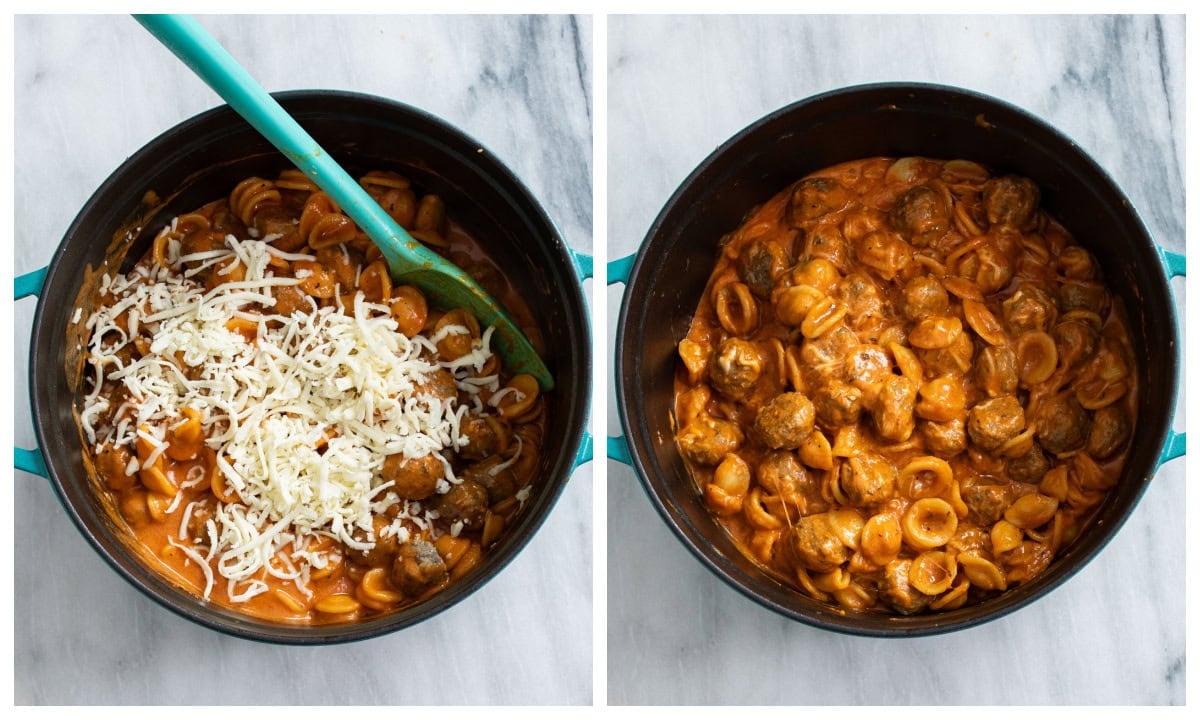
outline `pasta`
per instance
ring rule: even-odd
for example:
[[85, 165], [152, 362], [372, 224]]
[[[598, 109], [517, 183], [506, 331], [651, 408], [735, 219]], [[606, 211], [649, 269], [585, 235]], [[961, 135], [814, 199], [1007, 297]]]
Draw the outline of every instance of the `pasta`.
[[1119, 477], [1132, 437], [1137, 386], [1123, 310], [1106, 288], [1096, 260], [1040, 207], [1039, 189], [1027, 178], [998, 175], [971, 161], [870, 158], [828, 168], [800, 180], [756, 209], [727, 237], [686, 337], [680, 341], [676, 391], [676, 443], [706, 506], [748, 556], [804, 594], [847, 610], [904, 614], [945, 611], [982, 601], [1038, 576], [1081, 531]]
[[[206, 599], [257, 617], [292, 623], [346, 622], [388, 613], [419, 603], [466, 575], [501, 541], [536, 488], [538, 459], [545, 432], [545, 400], [532, 376], [508, 374], [491, 348], [491, 331], [464, 309], [432, 309], [419, 288], [394, 285], [379, 250], [303, 173], [288, 169], [276, 179], [245, 178], [224, 198], [173, 219], [131, 271], [105, 278], [101, 306], [90, 315], [86, 378], [90, 384], [78, 412], [96, 473], [118, 516], [161, 571]], [[376, 170], [360, 182], [391, 216], [490, 287], [522, 326], [531, 329], [531, 315], [472, 238], [449, 219], [440, 196], [417, 194], [406, 177]]]

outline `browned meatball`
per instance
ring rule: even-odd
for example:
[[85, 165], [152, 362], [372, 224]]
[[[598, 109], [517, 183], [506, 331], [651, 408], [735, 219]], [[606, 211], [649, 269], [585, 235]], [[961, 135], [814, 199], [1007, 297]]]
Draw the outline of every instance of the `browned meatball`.
[[1128, 413], [1124, 408], [1118, 405], [1110, 405], [1095, 411], [1093, 418], [1093, 422], [1086, 446], [1087, 453], [1097, 459], [1106, 459], [1115, 454], [1125, 446], [1131, 434], [1132, 426]]
[[725, 338], [717, 347], [710, 369], [710, 381], [715, 390], [733, 399], [741, 399], [750, 393], [763, 371], [763, 357], [754, 343], [736, 338]]
[[791, 531], [787, 546], [796, 565], [815, 572], [829, 572], [837, 568], [849, 558], [849, 551], [838, 536], [827, 514], [819, 513], [801, 517]]
[[917, 613], [924, 609], [930, 601], [930, 597], [923, 594], [912, 587], [909, 580], [909, 575], [912, 561], [908, 559], [898, 559], [890, 562], [885, 566], [882, 580], [880, 584], [880, 598], [900, 614], [907, 615]]
[[1049, 399], [1038, 408], [1036, 437], [1041, 446], [1051, 453], [1061, 454], [1082, 448], [1087, 441], [1091, 428], [1091, 416], [1072, 395], [1061, 394]]
[[789, 262], [786, 252], [778, 244], [759, 242], [750, 242], [740, 253], [736, 266], [739, 277], [757, 297], [764, 299], [769, 298], [778, 277], [787, 269]]
[[446, 402], [457, 398], [458, 391], [454, 376], [450, 371], [444, 368], [440, 368], [429, 374], [423, 382], [419, 384], [415, 390], [415, 394]]
[[833, 330], [825, 333], [818, 338], [804, 343], [801, 349], [801, 364], [805, 371], [805, 376], [811, 385], [817, 385], [842, 376], [845, 359], [849, 353], [860, 345], [860, 340], [853, 330], [845, 326], [839, 326]]
[[971, 518], [978, 523], [990, 526], [1002, 518], [1005, 511], [1015, 498], [1010, 484], [994, 484], [980, 482], [962, 485], [961, 494], [963, 502], [967, 505]]
[[891, 373], [891, 362], [886, 352], [876, 344], [864, 344], [850, 353], [846, 360], [845, 367], [846, 376], [850, 379], [853, 384], [862, 389], [876, 388], [886, 380]]
[[847, 459], [841, 466], [839, 478], [840, 486], [852, 505], [862, 507], [887, 500], [893, 495], [898, 473], [894, 464], [885, 457], [877, 454], [867, 452]]
[[797, 449], [808, 437], [814, 428], [815, 414], [813, 403], [803, 393], [787, 392], [774, 397], [762, 406], [755, 417], [753, 428], [755, 437], [764, 444], [773, 449]]
[[967, 439], [965, 429], [965, 422], [963, 418], [956, 418], [945, 422], [922, 421], [919, 426], [919, 431], [924, 439], [927, 446], [932, 453], [943, 458], [948, 458], [958, 454], [965, 450], [967, 446]]
[[972, 442], [987, 451], [995, 450], [1022, 431], [1025, 426], [1025, 417], [1024, 410], [1016, 397], [1010, 395], [991, 399], [983, 402], [971, 409], [968, 419], [968, 432]]
[[949, 310], [949, 298], [948, 294], [940, 282], [931, 275], [917, 275], [908, 281], [904, 288], [904, 299], [903, 310], [908, 319], [916, 321], [929, 316], [947, 314]]
[[449, 492], [436, 498], [434, 505], [441, 519], [449, 523], [462, 522], [464, 527], [472, 530], [481, 526], [488, 507], [488, 492], [480, 483], [470, 480], [464, 479], [458, 484], [452, 486]]
[[1051, 334], [1055, 342], [1059, 358], [1059, 364], [1069, 369], [1076, 369], [1094, 356], [1099, 346], [1099, 335], [1097, 331], [1090, 323], [1074, 320], [1057, 323]]
[[1001, 307], [1005, 324], [1010, 334], [1017, 335], [1031, 331], [1039, 331], [1044, 332], [1056, 322], [1058, 311], [1057, 302], [1042, 287], [1026, 283], [1021, 285], [1012, 296], [1003, 301]]
[[817, 418], [824, 427], [835, 428], [858, 423], [862, 410], [862, 392], [859, 388], [839, 380], [832, 380], [816, 386], [812, 398]]
[[132, 474], [127, 474], [127, 469], [132, 458], [131, 454], [127, 448], [107, 445], [97, 453], [95, 463], [97, 472], [108, 488], [115, 491], [127, 490], [135, 484], [136, 476]]
[[1059, 292], [1063, 313], [1078, 310], [1093, 312], [1103, 318], [1107, 315], [1110, 304], [1110, 297], [1108, 292], [1102, 284], [1096, 282], [1080, 281], [1068, 281], [1063, 283]]
[[351, 537], [360, 542], [367, 542], [373, 540], [373, 546], [367, 550], [347, 546], [347, 554], [360, 563], [372, 567], [382, 567], [389, 564], [397, 550], [399, 544], [395, 535], [383, 535], [382, 531], [390, 523], [385, 517], [375, 514], [372, 518], [372, 533], [370, 537], [362, 528], [355, 528]]
[[757, 483], [770, 493], [776, 495], [789, 495], [800, 491], [809, 485], [809, 476], [803, 465], [798, 461], [794, 452], [783, 450], [769, 452], [759, 463], [755, 471]]
[[473, 464], [464, 469], [459, 475], [464, 479], [473, 481], [484, 487], [487, 492], [489, 504], [494, 504], [513, 496], [518, 489], [517, 479], [511, 467], [496, 470], [505, 460], [498, 456], [494, 456]]
[[1027, 452], [1015, 458], [1011, 458], [1006, 461], [1006, 470], [1012, 479], [1020, 482], [1035, 483], [1040, 482], [1045, 473], [1050, 469], [1050, 464], [1040, 446], [1034, 443]]
[[845, 321], [851, 328], [867, 337], [878, 330], [886, 318], [883, 306], [883, 297], [876, 283], [861, 273], [851, 273], [840, 283], [837, 293], [838, 297], [847, 308]]
[[736, 423], [707, 416], [703, 416], [693, 421], [680, 432], [677, 439], [681, 451], [689, 461], [699, 465], [715, 466], [729, 453], [738, 450], [743, 440], [742, 431]]
[[879, 392], [873, 414], [876, 427], [880, 435], [886, 439], [897, 441], [905, 441], [910, 437], [915, 427], [914, 410], [918, 392], [916, 385], [906, 377], [897, 375], [889, 375]]
[[806, 260], [817, 258], [827, 259], [840, 269], [845, 269], [847, 260], [846, 240], [841, 231], [836, 225], [828, 224], [820, 224], [803, 235], [801, 259]]
[[439, 480], [445, 477], [445, 467], [440, 459], [431, 454], [420, 457], [407, 458], [402, 454], [392, 454], [385, 459], [381, 473], [383, 480], [393, 482], [393, 489], [399, 497], [409, 500], [424, 500], [434, 494]]
[[467, 444], [459, 448], [458, 453], [460, 457], [466, 460], [482, 460], [498, 453], [507, 438], [507, 427], [504, 421], [494, 418], [486, 418], [474, 415], [467, 415], [463, 420], [460, 426], [460, 433], [467, 439]]
[[896, 229], [908, 235], [915, 246], [922, 247], [928, 245], [941, 237], [949, 227], [949, 211], [942, 193], [927, 185], [921, 185], [912, 188], [899, 198], [891, 214], [892, 223]]
[[844, 208], [851, 198], [849, 192], [835, 181], [828, 178], [810, 178], [801, 181], [793, 188], [787, 208], [787, 216], [794, 227]]
[[1006, 176], [992, 179], [985, 184], [982, 196], [988, 219], [991, 224], [1021, 228], [1029, 222], [1037, 208], [1040, 200], [1039, 188], [1028, 178], [1013, 176]]
[[390, 578], [394, 586], [410, 598], [419, 596], [428, 590], [445, 582], [448, 578], [448, 572], [444, 562], [433, 545], [425, 540], [413, 540], [400, 545], [391, 569]]

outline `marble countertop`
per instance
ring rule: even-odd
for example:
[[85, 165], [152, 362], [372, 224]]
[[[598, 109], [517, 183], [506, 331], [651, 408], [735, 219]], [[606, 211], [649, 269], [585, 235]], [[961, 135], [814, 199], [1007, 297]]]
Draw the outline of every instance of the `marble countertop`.
[[[963, 86], [1007, 100], [1053, 123], [1096, 157], [1128, 194], [1160, 245], [1180, 253], [1184, 251], [1184, 21], [1182, 17], [753, 16], [625, 16], [608, 18], [608, 255], [615, 258], [636, 250], [654, 218], [678, 184], [720, 143], [770, 111], [822, 91], [868, 82], [907, 80]], [[1125, 527], [1091, 564], [1048, 597], [1002, 620], [950, 635], [900, 641], [842, 636], [788, 621], [746, 599], [708, 572], [676, 539], [652, 508], [631, 470], [612, 461], [608, 465], [608, 697], [610, 704], [1009, 704], [1179, 704], [1185, 700], [1184, 461], [1164, 465]], [[619, 290], [610, 290], [607, 308], [613, 326], [619, 307]], [[610, 388], [609, 433], [620, 431]], [[1183, 282], [1173, 285], [1183, 315]], [[1175, 427], [1185, 427], [1181, 401]]]
[[[316, 648], [273, 647], [220, 635], [179, 618], [146, 598], [112, 572], [71, 524], [47, 482], [19, 471], [13, 479], [15, 703], [20, 704], [590, 704], [592, 700], [592, 479], [591, 464], [578, 469], [545, 525], [507, 569], [478, 592], [436, 618], [396, 634], [351, 645]], [[462, 16], [441, 17], [204, 16], [200, 20], [268, 90], [319, 88], [352, 90], [396, 98], [440, 116], [464, 129], [501, 158], [532, 189], [574, 249], [592, 252], [591, 17]], [[15, 273], [44, 267], [72, 219], [95, 189], [124, 159], [160, 132], [221, 101], [128, 16], [20, 16], [15, 19]], [[22, 448], [34, 443], [27, 392], [27, 358], [34, 303], [28, 299], [15, 304], [15, 442]]]

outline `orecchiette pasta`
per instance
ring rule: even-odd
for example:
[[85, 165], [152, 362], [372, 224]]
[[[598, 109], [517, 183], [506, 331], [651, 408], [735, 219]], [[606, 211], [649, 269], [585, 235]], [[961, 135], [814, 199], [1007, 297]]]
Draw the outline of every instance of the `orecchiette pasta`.
[[800, 180], [755, 210], [741, 227], [728, 234], [688, 333], [680, 342], [675, 404], [676, 442], [709, 510], [747, 555], [800, 592], [850, 611], [911, 613], [945, 611], [982, 601], [1038, 576], [1076, 537], [1120, 476], [1134, 430], [1137, 376], [1121, 304], [1104, 284], [1099, 262], [1040, 207], [1040, 191], [1029, 179], [995, 174], [975, 162], [876, 158], [833, 166]]

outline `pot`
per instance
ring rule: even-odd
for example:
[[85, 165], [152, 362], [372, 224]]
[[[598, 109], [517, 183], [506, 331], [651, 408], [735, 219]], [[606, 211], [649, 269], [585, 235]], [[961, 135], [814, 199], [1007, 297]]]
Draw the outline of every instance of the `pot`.
[[352, 174], [372, 169], [400, 171], [424, 190], [440, 193], [455, 220], [482, 242], [522, 297], [528, 299], [546, 343], [546, 361], [557, 385], [548, 405], [550, 434], [540, 459], [539, 476], [545, 479], [515, 524], [480, 566], [427, 601], [392, 614], [343, 625], [283, 625], [250, 617], [206, 601], [172, 583], [141, 560], [127, 530], [113, 519], [94, 478], [85, 469], [83, 444], [72, 413], [81, 391], [73, 380], [79, 358], [69, 333], [75, 304], [91, 268], [98, 268], [107, 257], [125, 257], [126, 268], [145, 252], [157, 231], [172, 218], [228, 193], [238, 180], [254, 174], [271, 177], [289, 166], [285, 158], [228, 107], [215, 108], [171, 128], [130, 157], [99, 188], [72, 223], [48, 267], [17, 279], [17, 295], [39, 293], [30, 352], [30, 386], [34, 424], [41, 452], [17, 450], [17, 466], [48, 476], [66, 511], [93, 548], [122, 576], [158, 603], [188, 619], [219, 631], [255, 640], [293, 644], [327, 644], [374, 637], [415, 624], [451, 607], [489, 581], [527, 544], [552, 509], [574, 467], [587, 459], [590, 449], [584, 430], [588, 413], [591, 357], [589, 323], [577, 261], [590, 267], [590, 258], [575, 259], [555, 226], [525, 186], [496, 157], [458, 129], [415, 108], [373, 96], [345, 92], [309, 90], [280, 93], [275, 96], [309, 133]]
[[[1098, 164], [1068, 138], [1038, 118], [1002, 101], [962, 89], [923, 84], [875, 84], [837, 90], [791, 104], [759, 120], [717, 148], [681, 184], [651, 226], [636, 257], [614, 262], [609, 275], [627, 283], [619, 320], [616, 350], [617, 401], [626, 442], [610, 443], [610, 454], [633, 465], [653, 505], [681, 542], [711, 571], [744, 595], [785, 616], [815, 626], [848, 633], [886, 637], [928, 635], [970, 627], [1005, 615], [1049, 593], [1095, 557], [1130, 515], [1160, 463], [1184, 453], [1184, 438], [1171, 430], [1179, 376], [1178, 325], [1167, 277], [1184, 274], [1184, 257], [1158, 249], [1128, 199]], [[911, 156], [974, 160], [999, 172], [1029, 176], [1042, 189], [1042, 202], [1099, 261], [1108, 285], [1124, 302], [1138, 362], [1139, 393], [1135, 434], [1122, 478], [1083, 533], [1038, 578], [987, 601], [948, 612], [907, 617], [848, 612], [819, 602], [772, 578], [742, 554], [708, 512], [676, 448], [672, 417], [676, 345], [686, 334], [717, 257], [720, 237], [739, 226], [749, 211], [801, 177], [837, 163], [876, 156]]]

